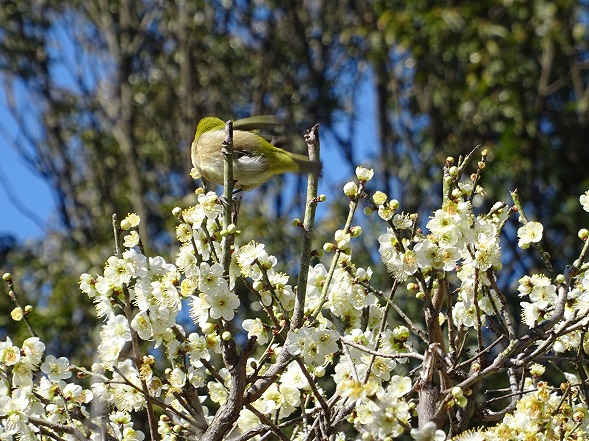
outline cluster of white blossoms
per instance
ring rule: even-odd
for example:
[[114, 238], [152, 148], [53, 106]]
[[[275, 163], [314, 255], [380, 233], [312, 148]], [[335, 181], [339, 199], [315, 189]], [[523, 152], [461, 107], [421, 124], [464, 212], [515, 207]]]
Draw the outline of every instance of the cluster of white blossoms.
[[[457, 441], [483, 441], [506, 440], [538, 440], [542, 441], [559, 440], [581, 441], [586, 439], [589, 432], [589, 409], [584, 401], [580, 396], [579, 378], [572, 378], [566, 383], [562, 383], [560, 387], [554, 387], [544, 381], [538, 381], [533, 378], [526, 378], [522, 397], [517, 403], [514, 412], [507, 414], [500, 423], [490, 428], [466, 431], [452, 440]], [[544, 371], [543, 367], [536, 365], [531, 369]]]
[[[519, 296], [530, 300], [521, 302], [522, 312], [522, 321], [530, 327], [540, 324], [551, 318], [559, 301], [559, 294], [556, 283], [566, 282], [568, 286], [564, 300], [564, 311], [559, 325], [561, 330], [552, 347], [555, 352], [560, 353], [569, 350], [578, 350], [581, 344], [585, 352], [589, 354], [589, 338], [584, 330], [589, 324], [589, 267], [585, 264], [580, 267], [578, 273], [566, 276], [559, 276], [554, 283], [545, 274], [535, 274], [531, 276], [523, 276], [518, 282]], [[533, 226], [522, 233], [523, 227], [518, 230], [519, 242], [525, 241], [524, 249], [532, 242], [537, 242], [541, 239], [542, 225], [537, 222], [528, 222], [525, 227]], [[589, 212], [589, 191], [578, 198], [584, 210]], [[579, 237], [586, 241], [588, 240], [587, 230], [583, 229], [579, 233]], [[573, 323], [575, 328], [567, 332], [561, 332]], [[566, 280], [568, 276], [572, 280]]]
[[[8, 336], [5, 341], [0, 342], [0, 440], [27, 440], [40, 439], [39, 427], [30, 421], [42, 421], [42, 426], [52, 426], [67, 425], [70, 421], [69, 414], [80, 414], [87, 418], [89, 413], [86, 407], [94, 398], [92, 391], [74, 383], [66, 383], [72, 376], [69, 361], [64, 357], [57, 358], [51, 354], [44, 357], [45, 345], [38, 337], [31, 337], [25, 340], [20, 347], [14, 345]], [[96, 440], [100, 439], [97, 434], [89, 439]], [[120, 434], [119, 427], [112, 428]], [[124, 438], [129, 440], [142, 438]], [[43, 376], [38, 375], [39, 370]]]
[[[423, 274], [442, 273], [455, 273], [461, 282], [456, 302], [453, 307], [452, 318], [457, 326], [472, 327], [477, 323], [477, 308], [479, 315], [495, 315], [495, 310], [493, 305], [494, 289], [489, 289], [487, 295], [482, 295], [481, 285], [488, 287], [490, 284], [486, 274], [486, 270], [498, 270], [501, 266], [501, 250], [499, 239], [501, 224], [507, 219], [508, 211], [506, 204], [498, 203], [487, 214], [475, 216], [472, 205], [469, 201], [456, 202], [448, 200], [442, 208], [435, 211], [433, 216], [426, 224], [427, 234], [419, 232], [407, 238], [404, 233], [412, 234], [413, 222], [395, 222], [409, 218], [404, 214], [396, 214], [392, 216], [392, 227], [379, 237], [381, 258], [393, 276], [399, 281], [405, 281], [419, 271]], [[461, 192], [473, 191], [468, 186], [464, 185]], [[381, 206], [387, 203], [383, 201], [379, 206], [379, 215]], [[477, 291], [477, 299], [473, 297]]]
[[[441, 440], [447, 436], [432, 423], [416, 428], [418, 383], [408, 360], [428, 358], [416, 352], [416, 334], [424, 341], [423, 332], [407, 316], [401, 325], [389, 316], [393, 301], [371, 286], [372, 269], [354, 264], [353, 243], [363, 229], [348, 222], [323, 248], [331, 258], [331, 264], [317, 263], [309, 268], [302, 307], [298, 289], [262, 243], [232, 244], [228, 254], [223, 253], [229, 237], [240, 238], [235, 225], [223, 226], [224, 202], [213, 192], [199, 195], [197, 204], [184, 210], [176, 207], [178, 250], [172, 262], [142, 254], [138, 232], [139, 216], [129, 215], [121, 223], [123, 250], [108, 258], [101, 274], [80, 276], [80, 288], [93, 302], [101, 324], [95, 364], [89, 369], [71, 366], [67, 359], [45, 354], [45, 345], [35, 336], [17, 346], [8, 338], [0, 344], [0, 440], [37, 439], [45, 432], [61, 439], [104, 439], [103, 434], [118, 440], [143, 440], [147, 435], [134, 427], [135, 415], [142, 411], [155, 416], [154, 406], [162, 416], [149, 423], [163, 441], [192, 438], [214, 420], [207, 407], [214, 409], [234, 399], [235, 373], [229, 372], [230, 341], [246, 353], [244, 394], [249, 394], [230, 435], [248, 434], [254, 440], [270, 428], [293, 427], [291, 440], [302, 440], [322, 431], [326, 420], [315, 417], [322, 412], [363, 440], [389, 440], [407, 433], [417, 440]], [[451, 195], [420, 230], [417, 215], [398, 212], [400, 203], [377, 190], [372, 196], [370, 212], [376, 212], [389, 228], [378, 239], [380, 256], [392, 276], [401, 295], [425, 299], [425, 289], [454, 293], [436, 321], [466, 335], [500, 314], [505, 303], [495, 285], [494, 272], [501, 268], [500, 232], [510, 213], [506, 204], [497, 203], [485, 214], [475, 214], [472, 195], [483, 193], [471, 181], [457, 184]], [[535, 367], [515, 411], [494, 428], [465, 433], [455, 439], [531, 439], [529, 434], [552, 433], [543, 439], [568, 439], [589, 430], [589, 411], [580, 398], [578, 384], [565, 383], [566, 394], [538, 380], [540, 367]], [[582, 347], [589, 354], [589, 340], [584, 331], [589, 323], [576, 320], [589, 314], [589, 271], [581, 265], [566, 293], [560, 333], [554, 335], [553, 348], [556, 352]], [[564, 282], [536, 274], [519, 279], [523, 322], [530, 328], [550, 319], [559, 301], [559, 287]], [[365, 185], [372, 177], [373, 171], [359, 166], [356, 181], [345, 184], [344, 193], [350, 200], [351, 213], [366, 196]], [[519, 246], [525, 248], [540, 241], [543, 229], [539, 222], [526, 222], [518, 231]], [[442, 405], [458, 413], [468, 402], [461, 387], [453, 387]], [[589, 192], [579, 200], [589, 212]], [[76, 384], [74, 370], [86, 387]], [[343, 430], [335, 439], [347, 439]], [[302, 313], [295, 319], [297, 304]], [[231, 260], [225, 267], [223, 255]]]

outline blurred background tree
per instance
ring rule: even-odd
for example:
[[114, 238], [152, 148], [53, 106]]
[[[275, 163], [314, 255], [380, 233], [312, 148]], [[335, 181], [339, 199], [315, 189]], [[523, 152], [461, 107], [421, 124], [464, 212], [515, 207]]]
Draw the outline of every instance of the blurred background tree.
[[[300, 149], [301, 133], [317, 121], [322, 124], [325, 193], [339, 191], [357, 164], [373, 165], [379, 178], [373, 185], [400, 200], [402, 208], [425, 214], [440, 198], [440, 166], [447, 156], [465, 154], [479, 143], [490, 148], [495, 170], [485, 183], [490, 200], [509, 200], [506, 191], [518, 187], [532, 217], [545, 223], [552, 235], [547, 238], [558, 270], [573, 256], [577, 246], [563, 240], [565, 231], [572, 238], [581, 221], [577, 198], [588, 186], [589, 93], [587, 37], [588, 9], [587, 1], [505, 1], [450, 2], [370, 0], [317, 1], [229, 0], [140, 1], [134, 0], [4, 0], [0, 12], [0, 75], [8, 108], [19, 124], [17, 138], [2, 137], [3, 148], [15, 148], [52, 187], [59, 221], [43, 239], [29, 247], [3, 238], [0, 256], [3, 271], [12, 271], [29, 304], [45, 306], [36, 321], [44, 324], [43, 335], [64, 355], [90, 338], [85, 319], [90, 306], [79, 293], [76, 281], [82, 272], [99, 272], [103, 261], [112, 253], [110, 214], [137, 212], [143, 219], [143, 238], [149, 250], [171, 258], [173, 222], [169, 213], [173, 206], [190, 204], [195, 184], [189, 176], [189, 148], [198, 119], [209, 114], [227, 119], [259, 114], [277, 114], [291, 130], [285, 133], [293, 150]], [[291, 262], [280, 244], [298, 234], [287, 220], [301, 213], [302, 178], [280, 178], [245, 197], [256, 204], [242, 204], [242, 218], [247, 218], [248, 229], [262, 234], [272, 253]], [[332, 231], [343, 223], [340, 206], [331, 205], [322, 230]], [[375, 235], [366, 234], [366, 258], [375, 260]], [[5, 317], [0, 317], [0, 330], [12, 326]], [[0, 297], [0, 309], [8, 310], [7, 297]], [[380, 265], [374, 265], [381, 279], [386, 277]], [[365, 109], [370, 98], [375, 104], [368, 114]]]

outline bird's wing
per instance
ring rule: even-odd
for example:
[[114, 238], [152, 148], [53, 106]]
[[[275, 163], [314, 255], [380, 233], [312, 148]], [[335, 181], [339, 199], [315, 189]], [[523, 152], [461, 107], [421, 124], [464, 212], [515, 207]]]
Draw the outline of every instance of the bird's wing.
[[284, 123], [279, 121], [274, 115], [260, 115], [258, 116], [254, 116], [237, 120], [234, 121], [234, 129], [243, 130], [247, 131], [254, 130], [266, 127], [271, 127], [279, 125], [283, 125]]

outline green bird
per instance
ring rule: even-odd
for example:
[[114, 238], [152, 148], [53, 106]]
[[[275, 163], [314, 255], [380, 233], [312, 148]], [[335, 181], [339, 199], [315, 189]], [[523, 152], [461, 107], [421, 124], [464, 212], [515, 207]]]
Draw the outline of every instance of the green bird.
[[[267, 139], [251, 130], [264, 126], [277, 124], [275, 117], [271, 116], [258, 116], [234, 121], [233, 140], [233, 175], [236, 190], [248, 190], [259, 186], [264, 183], [274, 175], [288, 172], [320, 174], [321, 168], [321, 162], [311, 162], [306, 156], [292, 153], [277, 147], [270, 143]], [[201, 119], [198, 123], [194, 140], [191, 147], [191, 154], [192, 164], [204, 179], [223, 185], [224, 181], [224, 162], [221, 150], [225, 135], [225, 122], [218, 118], [209, 116]]]

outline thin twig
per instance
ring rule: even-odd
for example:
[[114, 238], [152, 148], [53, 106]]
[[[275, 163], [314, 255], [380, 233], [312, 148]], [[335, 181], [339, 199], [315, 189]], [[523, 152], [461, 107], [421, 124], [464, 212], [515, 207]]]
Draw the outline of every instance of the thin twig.
[[[307, 195], [303, 225], [303, 239], [302, 248], [299, 266], [299, 273], [297, 281], [297, 289], [295, 293], [295, 302], [291, 325], [291, 329], [297, 329], [302, 325], [305, 303], [308, 274], [312, 251], [312, 241], [317, 200], [318, 186], [318, 175], [310, 173], [308, 176]], [[319, 124], [316, 124], [305, 133], [304, 137], [307, 144], [309, 157], [310, 161], [319, 162], [320, 151], [319, 132]]]

